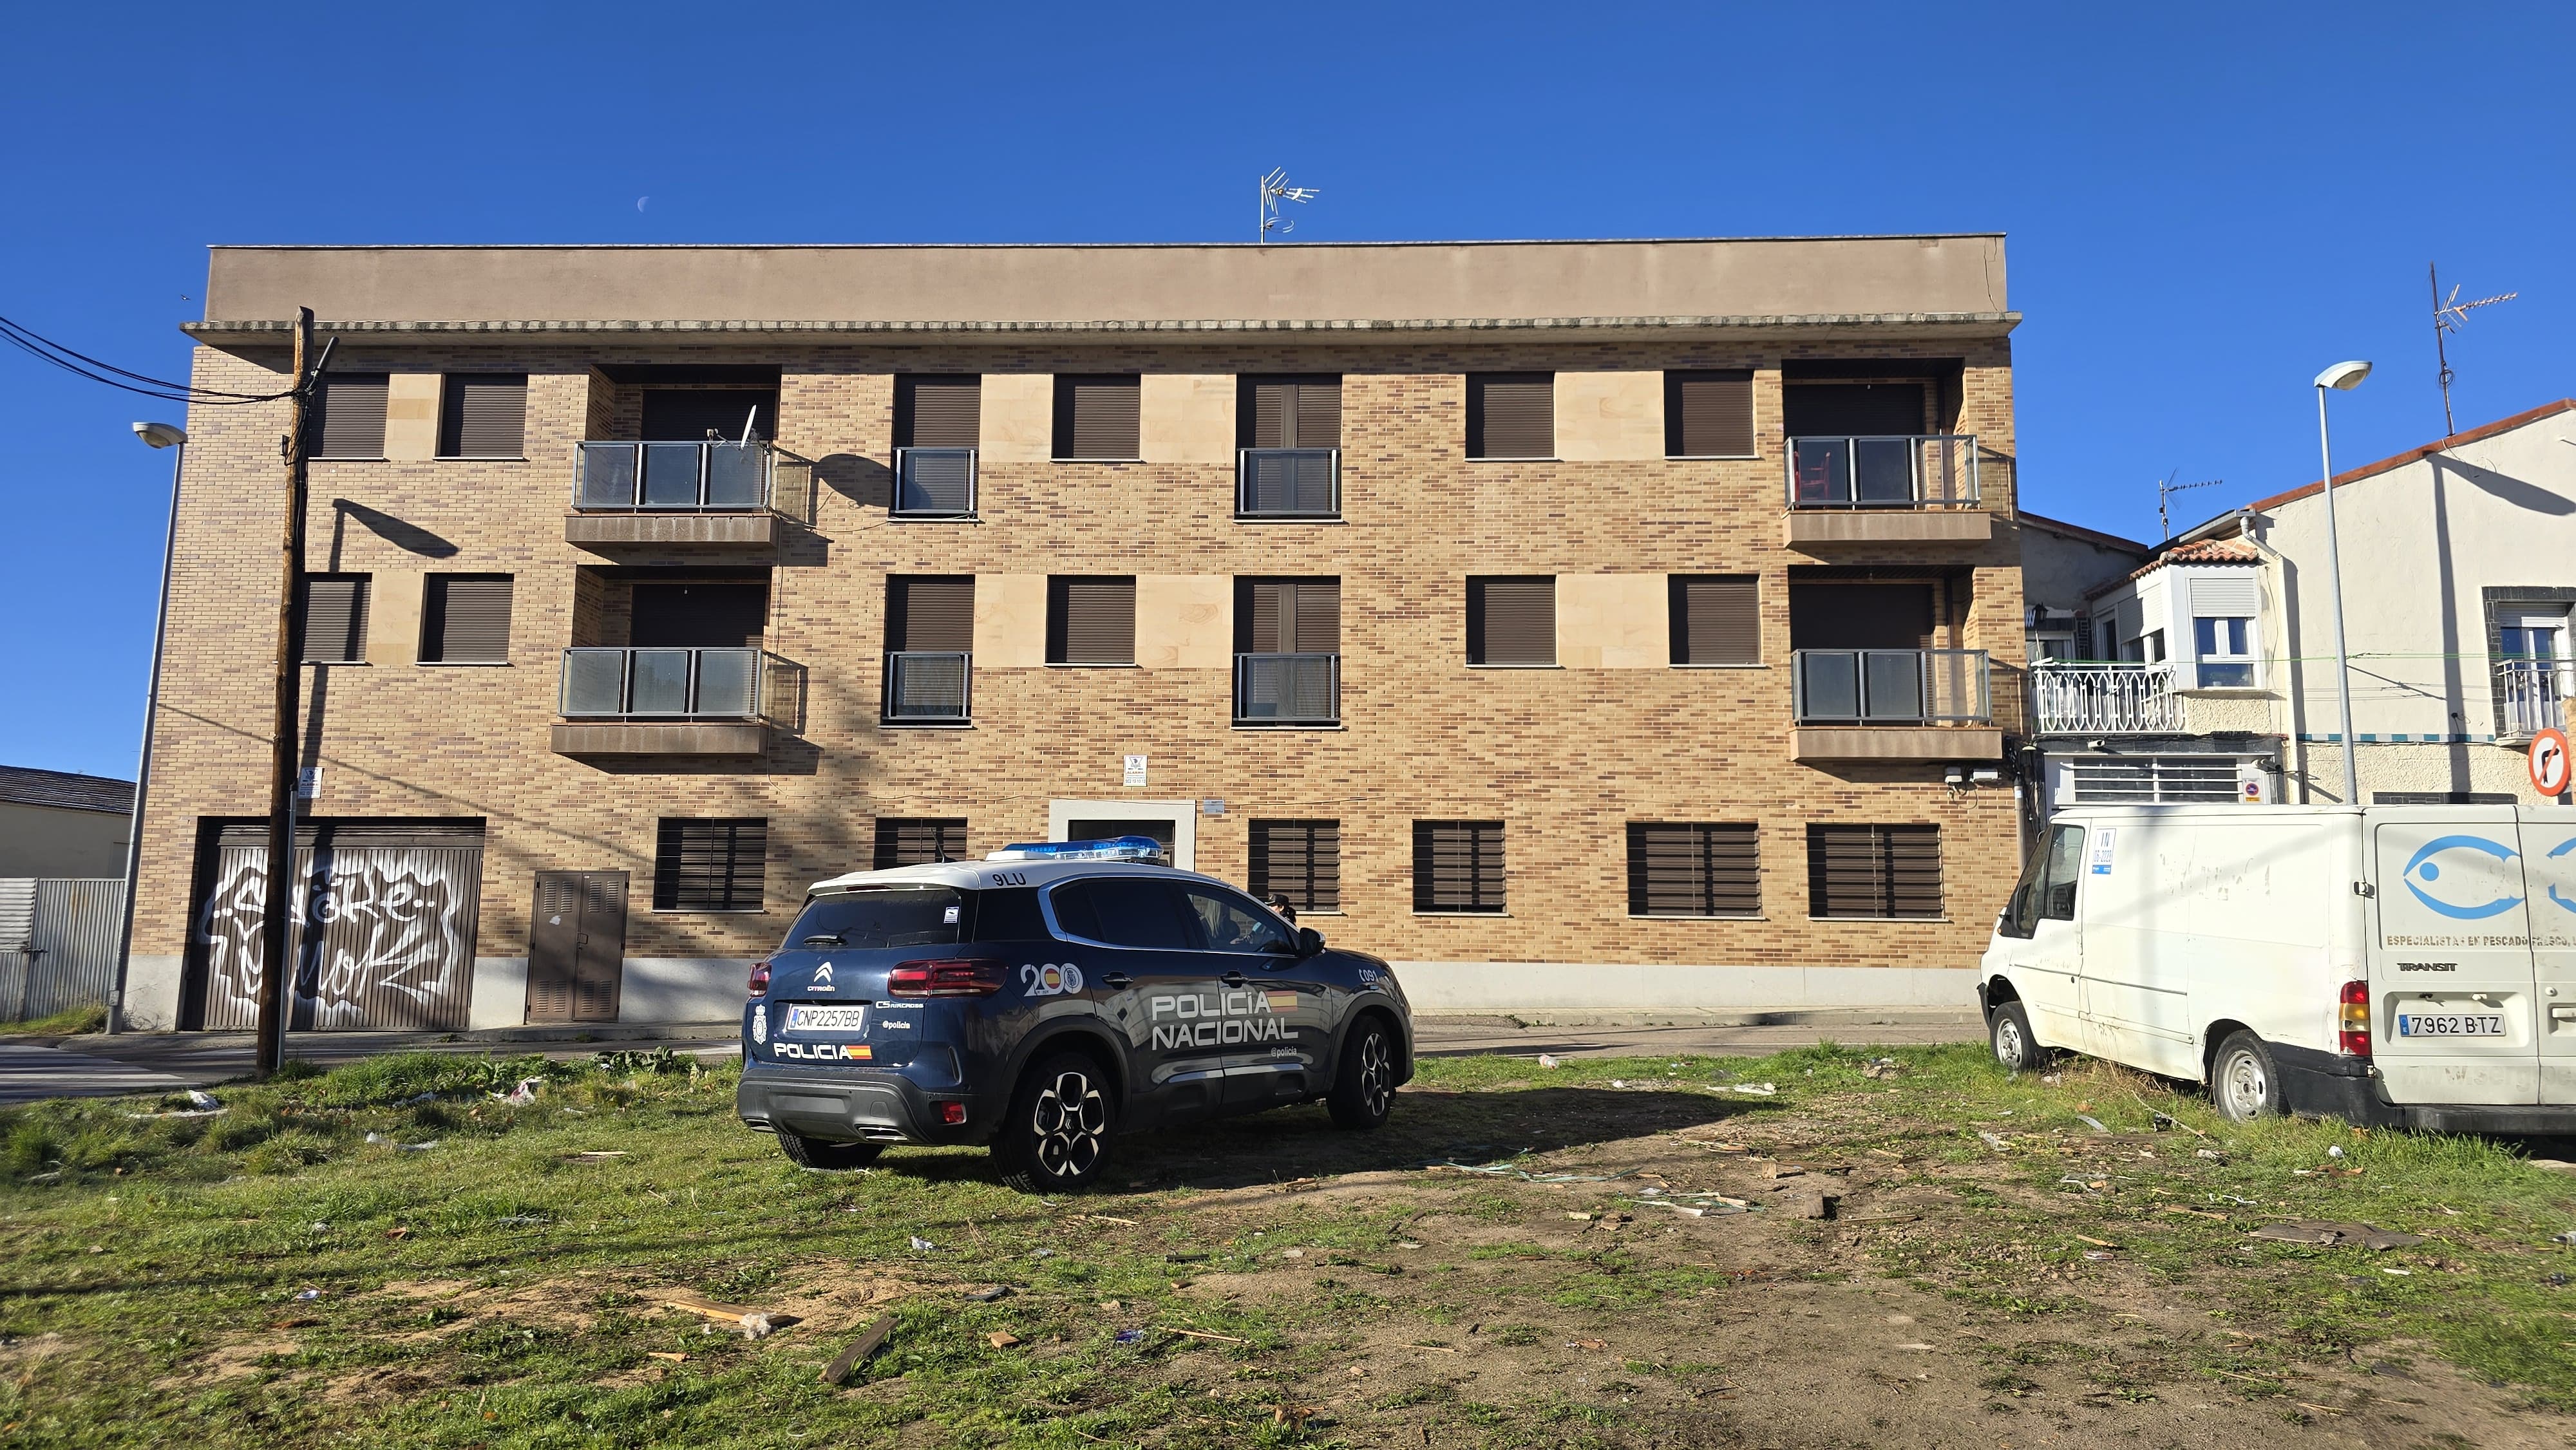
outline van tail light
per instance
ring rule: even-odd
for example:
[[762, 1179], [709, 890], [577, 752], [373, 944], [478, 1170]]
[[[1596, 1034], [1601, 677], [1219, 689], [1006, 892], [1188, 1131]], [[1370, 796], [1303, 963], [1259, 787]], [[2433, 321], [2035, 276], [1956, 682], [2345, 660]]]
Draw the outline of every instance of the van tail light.
[[771, 965], [766, 959], [755, 963], [749, 975], [747, 986], [747, 994], [752, 997], [765, 996], [769, 989], [771, 980]]
[[2369, 984], [2365, 981], [2350, 981], [2342, 985], [2339, 996], [2339, 1045], [2344, 1054], [2367, 1058], [2372, 1054]]
[[988, 996], [1000, 991], [1006, 979], [1002, 963], [971, 960], [925, 960], [900, 963], [890, 971], [887, 988], [889, 997], [955, 997]]

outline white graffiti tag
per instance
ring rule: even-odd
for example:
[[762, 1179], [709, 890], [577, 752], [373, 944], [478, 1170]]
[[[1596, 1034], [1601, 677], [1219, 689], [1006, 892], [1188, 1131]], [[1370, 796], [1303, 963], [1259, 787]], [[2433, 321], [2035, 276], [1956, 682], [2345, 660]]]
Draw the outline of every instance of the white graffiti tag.
[[[310, 851], [299, 851], [293, 906], [296, 933], [293, 1026], [300, 1031], [376, 1027], [452, 1028], [464, 1026], [479, 882], [479, 852], [468, 848], [372, 846], [325, 850], [317, 871]], [[248, 1026], [255, 1022], [262, 971], [261, 923], [266, 887], [265, 850], [225, 850], [218, 881], [199, 916], [196, 934], [207, 962], [204, 1022], [208, 1028]]]

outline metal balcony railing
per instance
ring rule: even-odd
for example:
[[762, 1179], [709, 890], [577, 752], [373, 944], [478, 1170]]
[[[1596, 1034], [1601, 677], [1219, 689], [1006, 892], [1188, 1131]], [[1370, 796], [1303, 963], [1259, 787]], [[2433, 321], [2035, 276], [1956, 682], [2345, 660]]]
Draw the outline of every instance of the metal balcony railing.
[[748, 720], [763, 719], [769, 659], [760, 648], [653, 648], [574, 647], [564, 650], [558, 709], [567, 719]]
[[2544, 659], [2514, 659], [2498, 663], [2497, 672], [2501, 710], [2497, 723], [2498, 736], [2526, 739], [2541, 729], [2566, 729], [2567, 721], [2566, 701], [2576, 690], [2576, 663]]
[[1238, 518], [1335, 518], [1340, 514], [1339, 448], [1248, 448], [1238, 450]]
[[2033, 662], [2029, 672], [2035, 728], [2042, 734], [2117, 734], [2172, 733], [2184, 730], [2182, 705], [2173, 694], [2173, 665], [2162, 663], [2078, 663], [2049, 660]]
[[1974, 435], [1793, 436], [1787, 447], [1787, 502], [1792, 509], [1842, 508], [1938, 509], [1976, 507], [1979, 501], [1977, 448]]
[[1939, 725], [1991, 723], [1987, 652], [1980, 650], [1794, 650], [1794, 708], [1798, 724]]
[[1271, 653], [1236, 655], [1233, 722], [1245, 725], [1326, 725], [1338, 723], [1338, 653]]
[[971, 655], [967, 652], [897, 651], [886, 654], [884, 717], [887, 722], [964, 724], [970, 720]]
[[579, 512], [692, 511], [756, 512], [771, 507], [776, 449], [757, 438], [746, 443], [718, 440], [698, 442], [581, 442], [572, 507]]
[[972, 447], [908, 447], [896, 449], [894, 497], [890, 514], [900, 518], [973, 518], [977, 511], [977, 450]]

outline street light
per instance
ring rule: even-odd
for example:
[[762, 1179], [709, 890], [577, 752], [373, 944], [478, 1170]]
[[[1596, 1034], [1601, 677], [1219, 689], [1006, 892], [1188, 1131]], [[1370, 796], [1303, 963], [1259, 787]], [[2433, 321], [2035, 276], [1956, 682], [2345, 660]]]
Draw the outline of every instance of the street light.
[[2331, 366], [2316, 377], [2324, 503], [2329, 561], [2329, 581], [2339, 707], [2345, 804], [2359, 806], [2356, 742], [2351, 700], [2334, 493], [2334, 482], [2327, 422], [2327, 390], [2351, 391], [2370, 374], [2372, 364], [2366, 361], [2344, 361]]
[[171, 503], [147, 696], [147, 707], [139, 758], [125, 871], [125, 899], [115, 982], [106, 1029], [111, 1035], [125, 1030], [126, 992], [136, 909], [145, 802], [151, 758], [153, 728], [156, 718], [178, 507], [181, 470], [188, 435], [183, 428], [169, 423], [137, 421], [131, 425], [134, 433], [152, 449], [173, 449]]

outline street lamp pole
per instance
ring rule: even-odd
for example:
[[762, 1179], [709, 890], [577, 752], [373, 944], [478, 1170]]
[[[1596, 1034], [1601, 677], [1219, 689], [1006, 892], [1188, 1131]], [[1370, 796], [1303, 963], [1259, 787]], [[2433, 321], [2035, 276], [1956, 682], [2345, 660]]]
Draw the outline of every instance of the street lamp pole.
[[2349, 666], [2336, 520], [2335, 491], [2327, 421], [2327, 389], [2347, 391], [2357, 386], [2372, 370], [2367, 361], [2344, 361], [2324, 370], [2316, 379], [2324, 505], [2329, 571], [2329, 586], [2334, 643], [2345, 805], [2360, 806], [2357, 765], [2357, 750], [2349, 678]]
[[187, 435], [183, 428], [172, 424], [137, 421], [132, 430], [148, 447], [173, 449], [170, 509], [147, 693], [147, 706], [139, 757], [126, 858], [123, 915], [115, 981], [105, 1030], [112, 1035], [126, 1030], [126, 996], [138, 890], [140, 857], [164, 647], [179, 500]]

